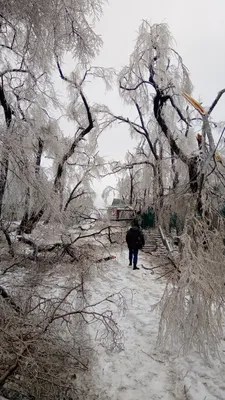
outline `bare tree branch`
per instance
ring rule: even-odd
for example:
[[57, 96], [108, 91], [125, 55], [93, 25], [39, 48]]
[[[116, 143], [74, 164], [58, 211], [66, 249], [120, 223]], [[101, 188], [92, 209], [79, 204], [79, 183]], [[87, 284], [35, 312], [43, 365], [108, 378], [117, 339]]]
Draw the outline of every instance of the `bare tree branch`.
[[155, 159], [158, 160], [158, 156], [152, 144], [152, 141], [150, 140], [149, 133], [146, 128], [144, 122], [140, 107], [137, 102], [134, 101], [135, 106], [136, 106], [141, 123], [141, 125], [145, 134], [146, 139], [148, 143], [152, 153]]
[[[67, 161], [73, 154], [80, 141], [93, 129], [94, 125], [90, 108], [87, 102], [86, 98], [81, 89], [80, 87], [79, 89], [79, 93], [82, 99], [87, 115], [88, 123], [87, 127], [82, 129], [83, 128], [79, 127], [78, 131], [82, 131], [75, 138], [71, 145], [69, 149], [64, 155], [62, 159], [61, 163], [59, 163], [55, 179], [54, 184], [55, 189], [59, 189], [64, 165]], [[57, 59], [57, 65], [60, 75], [61, 78], [65, 81], [71, 83], [78, 89], [75, 84], [75, 83], [70, 81], [67, 77], [65, 77], [63, 73], [59, 63]]]
[[220, 99], [225, 92], [225, 89], [222, 89], [218, 94], [217, 96], [210, 107], [208, 111], [207, 115], [210, 115], [218, 103]]

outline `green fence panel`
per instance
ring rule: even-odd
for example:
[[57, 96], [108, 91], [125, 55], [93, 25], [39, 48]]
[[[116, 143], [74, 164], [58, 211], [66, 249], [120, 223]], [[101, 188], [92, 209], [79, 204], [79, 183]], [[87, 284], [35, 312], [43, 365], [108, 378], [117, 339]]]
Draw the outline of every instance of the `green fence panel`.
[[155, 214], [153, 209], [151, 208], [141, 215], [142, 220], [141, 225], [141, 227], [144, 229], [151, 228], [155, 226]]

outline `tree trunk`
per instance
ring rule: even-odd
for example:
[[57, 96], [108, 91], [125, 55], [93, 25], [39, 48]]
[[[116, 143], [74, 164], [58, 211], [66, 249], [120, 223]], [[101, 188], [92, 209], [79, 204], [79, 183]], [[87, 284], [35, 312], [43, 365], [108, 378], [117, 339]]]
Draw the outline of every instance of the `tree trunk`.
[[189, 180], [190, 186], [192, 193], [196, 195], [196, 210], [200, 216], [202, 216], [203, 210], [202, 198], [201, 193], [204, 181], [204, 175], [202, 175], [200, 183], [199, 180], [199, 160], [198, 156], [195, 156], [190, 159], [188, 168], [189, 170]]
[[173, 182], [172, 184], [173, 190], [175, 190], [179, 183], [179, 174], [177, 170], [176, 169], [175, 161], [175, 157], [173, 149], [171, 147], [171, 163], [173, 174], [173, 178], [172, 176]]
[[134, 177], [132, 172], [130, 172], [130, 191], [129, 200], [129, 204], [131, 207], [133, 203], [134, 187]]
[[0, 217], [2, 217], [3, 205], [3, 199], [4, 197], [7, 180], [9, 163], [9, 155], [7, 150], [5, 149], [3, 149], [2, 156], [2, 158], [0, 166]]
[[29, 218], [26, 222], [26, 224], [23, 228], [22, 232], [28, 234], [30, 234], [35, 227], [36, 225], [41, 219], [45, 211], [45, 206], [44, 206], [37, 212], [33, 211], [30, 216]]
[[38, 138], [38, 148], [36, 156], [35, 171], [36, 176], [39, 178], [40, 172], [41, 159], [43, 151], [44, 143], [42, 139], [40, 138]]
[[[201, 216], [203, 208], [201, 190], [197, 196], [200, 186], [203, 187], [204, 179], [200, 178], [201, 182], [199, 187], [199, 171], [200, 161], [198, 156], [194, 156], [190, 158], [187, 156], [185, 154], [178, 145], [167, 125], [163, 117], [162, 110], [163, 106], [169, 98], [163, 95], [160, 90], [156, 90], [156, 94], [154, 98], [154, 114], [157, 121], [168, 141], [172, 152], [188, 167], [189, 175], [189, 183], [192, 194], [196, 194], [196, 199], [197, 201], [196, 206], [196, 210]], [[203, 137], [207, 135], [210, 143], [210, 147], [214, 145], [209, 124], [207, 117], [203, 121], [203, 130], [205, 130]]]
[[20, 223], [20, 225], [18, 229], [18, 234], [21, 235], [26, 229], [28, 222], [29, 218], [29, 214], [30, 196], [30, 189], [28, 186], [26, 192], [25, 197], [24, 214]]
[[[30, 197], [31, 199], [30, 191], [30, 187], [27, 187], [25, 201], [25, 205], [24, 214], [21, 221], [20, 225], [18, 229], [18, 234], [20, 234], [25, 233], [30, 234], [43, 215], [45, 210], [45, 207], [41, 207], [43, 208], [37, 212], [33, 210], [29, 216], [30, 212], [29, 210], [30, 208]], [[40, 172], [41, 159], [43, 151], [44, 145], [44, 141], [40, 138], [38, 138], [38, 147], [36, 155], [35, 170], [35, 175], [37, 180], [37, 184], [39, 182]]]
[[163, 207], [164, 201], [164, 192], [163, 175], [162, 166], [163, 152], [163, 148], [161, 144], [162, 143], [159, 143], [160, 147], [159, 152], [159, 158], [157, 162], [157, 170], [158, 186], [158, 190], [159, 202], [160, 212]]
[[[6, 185], [8, 173], [9, 163], [9, 152], [4, 142], [3, 141], [2, 150], [2, 157], [0, 169], [0, 217], [2, 217], [3, 201]], [[4, 92], [3, 86], [0, 85], [0, 103], [3, 108], [4, 112], [7, 129], [9, 129], [11, 124], [12, 118], [12, 112], [11, 108], [8, 103]]]

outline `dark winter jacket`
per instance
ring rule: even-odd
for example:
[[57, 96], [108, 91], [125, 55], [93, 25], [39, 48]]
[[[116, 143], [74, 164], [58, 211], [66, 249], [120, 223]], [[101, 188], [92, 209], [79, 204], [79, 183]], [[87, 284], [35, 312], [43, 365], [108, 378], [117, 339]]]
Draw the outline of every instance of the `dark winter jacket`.
[[145, 241], [144, 236], [142, 232], [138, 226], [133, 226], [135, 227], [130, 228], [127, 233], [126, 236], [126, 241], [129, 249], [134, 250], [136, 250], [140, 249], [145, 245]]

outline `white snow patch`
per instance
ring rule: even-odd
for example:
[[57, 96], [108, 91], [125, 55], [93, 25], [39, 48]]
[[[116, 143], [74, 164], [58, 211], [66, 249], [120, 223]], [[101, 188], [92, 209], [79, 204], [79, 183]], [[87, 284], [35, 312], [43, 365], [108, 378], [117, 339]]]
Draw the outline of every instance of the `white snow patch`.
[[[118, 348], [111, 351], [103, 346], [101, 340], [101, 328], [96, 323], [89, 326], [90, 332], [97, 356], [92, 374], [91, 382], [95, 384], [93, 388], [93, 397], [87, 397], [87, 400], [95, 399], [97, 393], [99, 400], [212, 400], [225, 400], [225, 340], [221, 348], [221, 362], [215, 359], [209, 366], [199, 354], [193, 351], [186, 358], [176, 355], [171, 352], [161, 352], [155, 348], [158, 330], [159, 316], [152, 310], [152, 306], [161, 299], [164, 288], [164, 283], [155, 280], [155, 276], [142, 268], [138, 271], [134, 271], [128, 265], [128, 253], [126, 249], [119, 250], [112, 247], [111, 253], [116, 255], [117, 259], [92, 265], [93, 275], [89, 281], [87, 293], [90, 304], [94, 304], [113, 293], [122, 292], [126, 300], [127, 307], [126, 312], [117, 312], [116, 306], [109, 302], [102, 303], [94, 308], [100, 311], [112, 309], [119, 328], [123, 334], [123, 342], [118, 342]], [[49, 296], [60, 295], [61, 289], [71, 277], [69, 271], [58, 264], [54, 269], [45, 274], [42, 281], [42, 287]], [[30, 272], [22, 269], [10, 277], [10, 285], [8, 285], [9, 277], [3, 276], [1, 282], [7, 289], [14, 286], [23, 285], [26, 278], [31, 280]], [[152, 261], [144, 254], [140, 254], [139, 265], [150, 267]], [[33, 283], [38, 286], [38, 281]], [[96, 253], [96, 258], [100, 254]], [[77, 301], [78, 297], [72, 301]], [[34, 279], [36, 274], [34, 270]]]
[[[96, 274], [95, 280], [91, 284], [91, 302], [105, 297], [114, 292], [122, 291], [127, 299], [127, 310], [125, 315], [115, 315], [118, 320], [118, 325], [124, 335], [124, 344], [117, 351], [109, 352], [96, 341], [96, 350], [98, 354], [98, 363], [94, 370], [94, 380], [101, 396], [101, 400], [109, 399], [114, 400], [170, 400], [174, 399], [181, 400], [206, 400], [225, 399], [225, 368], [224, 347], [221, 353], [223, 358], [222, 362], [216, 361], [210, 366], [194, 351], [186, 359], [182, 356], [178, 357], [171, 353], [160, 353], [155, 347], [158, 329], [159, 316], [150, 309], [161, 297], [164, 287], [163, 283], [155, 280], [151, 273], [141, 268], [138, 272], [128, 267], [127, 250], [117, 253], [117, 259], [105, 263], [104, 273], [101, 269], [101, 274]], [[146, 256], [141, 254], [139, 260], [139, 265], [149, 266], [149, 261]], [[93, 329], [92, 335], [96, 334]]]

